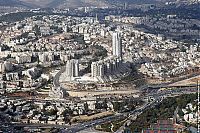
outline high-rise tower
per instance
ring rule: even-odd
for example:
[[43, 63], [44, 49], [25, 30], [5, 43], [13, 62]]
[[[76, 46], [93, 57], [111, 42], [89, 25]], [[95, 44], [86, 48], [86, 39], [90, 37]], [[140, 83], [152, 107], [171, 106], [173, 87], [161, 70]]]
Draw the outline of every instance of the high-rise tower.
[[112, 39], [112, 43], [113, 51], [113, 55], [118, 57], [122, 59], [122, 42], [120, 33], [116, 32], [114, 34], [113, 32]]
[[103, 77], [105, 74], [105, 67], [104, 63], [94, 62], [91, 64], [91, 67], [92, 77]]
[[69, 77], [78, 77], [79, 75], [79, 64], [78, 60], [68, 60], [66, 64], [66, 76]]

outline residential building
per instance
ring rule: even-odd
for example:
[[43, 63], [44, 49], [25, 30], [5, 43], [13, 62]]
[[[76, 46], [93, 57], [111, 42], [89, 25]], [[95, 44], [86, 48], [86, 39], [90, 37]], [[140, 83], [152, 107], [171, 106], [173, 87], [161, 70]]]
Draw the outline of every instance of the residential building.
[[20, 55], [16, 56], [16, 60], [18, 64], [29, 63], [31, 63], [31, 59], [32, 57], [30, 55], [26, 54], [22, 55]]
[[113, 32], [112, 39], [112, 43], [113, 51], [113, 55], [118, 57], [122, 58], [122, 42], [120, 33], [116, 32], [114, 34]]
[[66, 64], [66, 76], [69, 77], [78, 77], [79, 75], [79, 62], [80, 61], [76, 60], [72, 59], [74, 60], [68, 60]]

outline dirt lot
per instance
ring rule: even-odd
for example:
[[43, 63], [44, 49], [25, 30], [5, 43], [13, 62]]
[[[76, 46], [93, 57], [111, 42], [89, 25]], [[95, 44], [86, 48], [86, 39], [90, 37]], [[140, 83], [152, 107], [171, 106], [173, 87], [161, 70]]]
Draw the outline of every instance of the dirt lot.
[[96, 114], [90, 116], [84, 115], [77, 116], [72, 118], [71, 121], [74, 122], [78, 121], [79, 122], [88, 121], [96, 119], [101, 118], [112, 115], [115, 113], [111, 111], [106, 111], [108, 112], [104, 112]]

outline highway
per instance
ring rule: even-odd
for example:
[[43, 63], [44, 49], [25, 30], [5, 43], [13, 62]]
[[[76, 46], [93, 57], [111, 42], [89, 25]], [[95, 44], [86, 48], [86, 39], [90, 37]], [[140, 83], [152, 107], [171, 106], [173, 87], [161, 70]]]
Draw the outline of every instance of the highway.
[[[126, 113], [119, 114], [96, 120], [75, 125], [68, 128], [62, 130], [61, 132], [64, 133], [75, 133], [86, 129], [94, 126], [97, 125], [107, 122], [116, 120], [127, 117], [128, 115], [132, 117], [136, 117], [140, 114], [145, 110], [149, 108], [151, 108], [158, 104], [162, 102], [164, 98], [168, 97], [172, 97], [184, 94], [189, 94], [198, 92], [196, 88], [189, 88], [187, 89], [168, 90], [161, 92], [155, 92], [154, 94], [150, 94], [146, 96], [149, 97], [150, 97], [154, 100], [150, 101], [152, 102], [146, 103], [142, 106], [133, 111]], [[122, 130], [118, 130], [117, 133], [120, 133], [121, 131]]]
[[140, 108], [137, 109], [133, 111], [128, 113], [124, 113], [112, 116], [111, 116], [104, 118], [96, 120], [90, 122], [86, 122], [81, 124], [78, 124], [74, 126], [67, 128], [61, 131], [63, 133], [75, 133], [86, 129], [94, 126], [97, 125], [107, 122], [117, 120], [124, 118], [129, 115], [133, 116], [137, 115], [141, 113], [146, 109], [149, 107], [157, 104], [157, 100], [159, 99], [157, 99], [148, 104], [146, 104]]
[[[146, 96], [140, 98], [151, 98], [152, 100], [152, 101], [148, 103], [146, 102], [144, 105], [137, 109], [130, 112], [123, 113], [119, 113], [115, 115], [99, 119], [81, 123], [71, 125], [57, 125], [39, 124], [24, 124], [18, 123], [20, 124], [14, 123], [13, 126], [16, 127], [30, 127], [35, 128], [42, 127], [40, 128], [49, 127], [53, 127], [61, 129], [61, 133], [76, 133], [80, 131], [85, 130], [89, 128], [93, 127], [100, 124], [113, 121], [129, 117], [135, 118], [147, 109], [152, 107], [162, 102], [163, 99], [167, 97], [172, 97], [177, 96], [183, 94], [187, 94], [196, 93], [198, 89], [194, 88], [188, 88], [184, 89], [178, 88], [173, 90], [172, 90], [156, 91], [152, 92]], [[121, 131], [125, 128], [121, 127], [117, 132], [118, 133], [123, 132]]]
[[[14, 124], [15, 127], [20, 126], [26, 127], [24, 126], [31, 127], [53, 127], [61, 129], [61, 133], [76, 133], [83, 130], [90, 128], [103, 123], [118, 120], [124, 118], [130, 117], [135, 118], [145, 110], [154, 106], [157, 104], [161, 103], [164, 98], [168, 97], [172, 97], [177, 96], [183, 94], [187, 94], [196, 93], [197, 90], [196, 87], [191, 86], [189, 87], [190, 86], [183, 88], [182, 87], [173, 89], [169, 89], [161, 91], [158, 91], [157, 89], [150, 92], [145, 97], [141, 97], [141, 99], [147, 98], [151, 97], [152, 101], [148, 103], [146, 103], [142, 106], [133, 111], [125, 113], [118, 114], [111, 116], [87, 122], [75, 124], [70, 126], [71, 125], [55, 125], [37, 124]], [[60, 86], [59, 82], [59, 78], [61, 74], [65, 71], [65, 67], [62, 67], [60, 71], [56, 74], [54, 78], [53, 83], [55, 87], [59, 87]], [[150, 87], [150, 89], [156, 87], [154, 88], [158, 88], [162, 86], [145, 86], [144, 88], [148, 88]], [[117, 132], [118, 133], [122, 132], [124, 124]]]
[[[146, 102], [144, 105], [137, 109], [130, 112], [123, 113], [119, 114], [119, 113], [115, 115], [87, 122], [70, 125], [57, 125], [39, 124], [16, 124], [18, 123], [13, 124], [13, 126], [18, 127], [31, 127], [35, 128], [40, 127], [53, 127], [61, 129], [61, 132], [64, 133], [74, 133], [87, 129], [96, 125], [121, 119], [129, 117], [135, 118], [145, 110], [154, 106], [157, 104], [161, 103], [164, 98], [168, 97], [172, 97], [177, 96], [183, 94], [189, 94], [198, 92], [196, 87], [187, 87], [185, 88], [180, 88], [161, 90], [163, 91], [154, 90], [150, 91], [146, 96], [140, 98], [143, 99], [148, 98], [152, 99], [152, 101], [148, 103]], [[123, 127], [119, 129], [118, 133], [120, 133], [123, 128]], [[50, 102], [54, 102], [52, 101], [50, 100]], [[38, 101], [36, 100], [35, 100], [33, 101]], [[65, 101], [64, 99], [63, 103]], [[46, 101], [45, 99], [44, 101]]]

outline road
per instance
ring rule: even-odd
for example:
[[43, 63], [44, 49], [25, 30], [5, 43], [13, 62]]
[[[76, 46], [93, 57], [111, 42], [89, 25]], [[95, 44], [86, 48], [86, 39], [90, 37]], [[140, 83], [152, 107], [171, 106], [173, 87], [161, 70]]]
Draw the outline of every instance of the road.
[[62, 73], [65, 72], [66, 67], [62, 67], [60, 71], [54, 76], [53, 81], [53, 85], [56, 87], [60, 87], [59, 79]]
[[[151, 97], [152, 101], [148, 103], [146, 103], [142, 106], [133, 111], [124, 113], [119, 113], [115, 115], [106, 117], [104, 118], [91, 121], [82, 123], [75, 124], [70, 126], [71, 125], [55, 125], [37, 124], [14, 124], [15, 128], [16, 127], [20, 126], [25, 127], [25, 126], [32, 127], [53, 127], [61, 129], [61, 133], [76, 133], [80, 131], [82, 131], [100, 124], [117, 120], [129, 117], [135, 117], [135, 118], [145, 110], [154, 106], [157, 104], [161, 103], [164, 98], [169, 97], [177, 96], [183, 94], [187, 94], [196, 93], [197, 89], [195, 88], [188, 88], [184, 89], [178, 88], [177, 89], [171, 90], [165, 90], [161, 92], [157, 91], [151, 93], [144, 97], [142, 98], [147, 98]], [[123, 127], [117, 131], [117, 133], [121, 133], [123, 129]]]
[[104, 133], [106, 132], [100, 131], [98, 131], [93, 128], [86, 128], [88, 129], [78, 132], [79, 133]]
[[131, 112], [127, 113], [120, 114], [104, 118], [96, 120], [90, 122], [86, 122], [81, 124], [79, 124], [75, 126], [73, 126], [62, 131], [62, 133], [74, 133], [78, 132], [82, 130], [85, 130], [86, 128], [93, 127], [93, 126], [101, 124], [107, 122], [117, 120], [124, 118], [129, 115], [137, 115], [143, 112], [143, 111], [151, 106], [155, 105], [156, 103], [157, 105], [157, 100], [159, 99], [156, 99], [150, 103], [146, 104], [140, 108], [137, 109]]
[[[87, 122], [75, 124], [70, 126], [71, 125], [55, 125], [37, 124], [31, 124], [33, 125], [27, 124], [14, 124], [15, 127], [19, 126], [26, 127], [24, 126], [33, 127], [53, 127], [61, 129], [61, 133], [76, 133], [80, 131], [85, 130], [91, 127], [93, 127], [100, 124], [117, 120], [129, 117], [135, 117], [135, 118], [145, 110], [154, 106], [157, 104], [161, 103], [164, 98], [168, 97], [172, 97], [177, 96], [183, 94], [187, 94], [196, 93], [197, 89], [195, 87], [191, 88], [186, 88], [185, 89], [179, 88], [171, 90], [157, 91], [150, 92], [147, 96], [140, 98], [150, 98], [151, 96], [152, 101], [148, 103], [147, 102], [142, 106], [133, 111], [125, 113], [118, 114], [111, 116], [106, 117], [101, 119], [94, 120]], [[116, 132], [119, 133], [123, 130], [123, 127]]]
[[[151, 102], [153, 103], [147, 104], [141, 108], [136, 110], [136, 112], [135, 112], [129, 116], [129, 118], [132, 117], [132, 120], [135, 120], [137, 117], [138, 116], [146, 109], [150, 107], [152, 107], [162, 102], [164, 98], [168, 97], [172, 97], [177, 96], [183, 94], [187, 94], [196, 93], [197, 91], [197, 89], [195, 88], [189, 88], [185, 89], [180, 89], [172, 90], [168, 90], [161, 92], [156, 92], [152, 94], [149, 94], [148, 96], [153, 98], [154, 100]], [[122, 133], [124, 131], [125, 127], [129, 122], [130, 124], [130, 120], [129, 119], [114, 133]]]
[[[155, 92], [154, 94], [150, 94], [146, 96], [148, 97], [152, 97], [154, 99], [149, 103], [145, 103], [144, 105], [137, 109], [133, 111], [126, 113], [124, 113], [100, 119], [89, 122], [87, 122], [70, 127], [63, 130], [62, 129], [62, 133], [75, 133], [86, 129], [94, 126], [97, 125], [107, 122], [122, 119], [120, 118], [125, 118], [127, 116], [136, 117], [140, 114], [145, 110], [149, 108], [153, 107], [158, 104], [161, 103], [164, 98], [168, 97], [172, 97], [184, 94], [187, 94], [196, 93], [197, 89], [195, 88], [190, 88], [186, 89], [182, 89], [172, 90], [168, 90], [161, 92]], [[121, 133], [122, 131], [123, 130], [118, 130], [117, 133]]]

